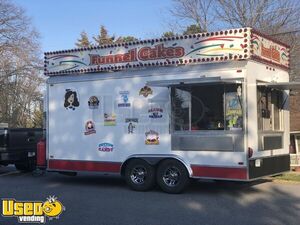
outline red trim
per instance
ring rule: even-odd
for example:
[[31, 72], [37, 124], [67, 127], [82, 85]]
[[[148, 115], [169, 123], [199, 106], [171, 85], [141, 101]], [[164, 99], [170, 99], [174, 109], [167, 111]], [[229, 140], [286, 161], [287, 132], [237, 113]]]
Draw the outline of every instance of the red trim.
[[60, 170], [77, 171], [90, 171], [119, 173], [121, 170], [121, 163], [119, 162], [105, 162], [85, 161], [64, 160], [49, 160], [48, 163], [48, 169]]
[[216, 178], [235, 179], [246, 180], [248, 176], [247, 175], [247, 168], [245, 167], [238, 168], [222, 167], [214, 167], [204, 166], [192, 165], [191, 167], [193, 172], [193, 176], [196, 177], [203, 177]]

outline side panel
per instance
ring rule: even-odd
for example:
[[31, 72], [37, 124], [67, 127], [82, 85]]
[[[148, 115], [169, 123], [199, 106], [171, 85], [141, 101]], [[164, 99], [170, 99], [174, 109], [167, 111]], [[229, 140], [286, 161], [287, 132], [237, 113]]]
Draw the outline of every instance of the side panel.
[[[147, 81], [164, 79], [193, 78], [204, 76], [209, 77], [221, 76], [223, 78], [243, 78], [243, 73], [237, 73], [237, 70], [242, 69], [245, 64], [225, 64], [218, 67], [211, 65], [202, 65], [190, 70], [175, 69], [163, 70], [146, 70], [135, 72], [130, 76], [130, 72], [114, 73], [114, 78], [104, 79], [105, 74], [96, 74], [88, 81], [84, 75], [80, 75], [73, 81], [68, 81], [67, 77], [61, 77], [59, 81], [53, 82], [50, 77], [48, 88], [48, 137], [47, 142], [48, 156], [48, 170], [54, 170], [119, 172], [120, 166], [125, 160], [136, 154], [151, 156], [157, 156], [161, 155], [179, 158], [192, 168], [191, 176], [209, 177], [231, 179], [247, 179], [244, 175], [240, 176], [221, 173], [217, 175], [215, 171], [207, 170], [204, 174], [199, 172], [200, 166], [215, 168], [219, 171], [225, 170], [230, 172], [230, 168], [246, 170], [246, 162], [245, 151], [219, 151], [215, 149], [208, 151], [203, 150], [197, 151], [188, 151], [181, 149], [171, 150], [170, 117], [170, 108], [169, 89], [162, 87], [151, 87], [151, 91], [144, 87]], [[79, 103], [78, 106], [71, 107], [65, 106], [65, 98], [68, 91], [76, 92], [76, 96]], [[88, 106], [92, 96], [96, 96], [100, 104], [96, 107]], [[95, 130], [87, 130], [86, 125], [91, 120]], [[104, 114], [110, 114], [107, 121]], [[128, 100], [124, 102], [124, 94]], [[224, 131], [219, 131], [221, 136]], [[158, 138], [158, 143], [153, 139]], [[111, 114], [115, 115], [112, 119]]]

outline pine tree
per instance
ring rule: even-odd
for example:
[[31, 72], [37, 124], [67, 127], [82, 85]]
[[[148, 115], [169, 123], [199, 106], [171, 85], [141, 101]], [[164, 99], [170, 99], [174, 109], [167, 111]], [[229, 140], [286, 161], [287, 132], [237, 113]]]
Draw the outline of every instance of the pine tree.
[[138, 39], [132, 36], [123, 36], [125, 37], [120, 36], [120, 38], [119, 36], [115, 42], [116, 43], [122, 43], [129, 42], [138, 41]]
[[88, 37], [87, 33], [84, 31], [83, 30], [80, 34], [80, 37], [75, 44], [78, 48], [89, 47], [91, 44]]
[[174, 32], [170, 31], [166, 31], [168, 32], [164, 32], [162, 35], [163, 38], [166, 38], [175, 36]]
[[199, 25], [195, 24], [188, 26], [184, 32], [183, 31], [183, 35], [187, 35], [199, 33], [204, 32], [200, 27]]
[[96, 36], [93, 37], [93, 38], [96, 43], [96, 44], [101, 45], [111, 44], [113, 43], [115, 38], [113, 37], [115, 36], [110, 37], [108, 34], [108, 32], [106, 28], [102, 25], [101, 24], [100, 30], [100, 34]]

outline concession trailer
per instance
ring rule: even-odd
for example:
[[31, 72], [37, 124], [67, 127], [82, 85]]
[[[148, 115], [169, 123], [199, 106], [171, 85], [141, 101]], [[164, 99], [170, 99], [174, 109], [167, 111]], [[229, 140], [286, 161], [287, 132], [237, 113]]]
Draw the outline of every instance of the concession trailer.
[[281, 173], [290, 169], [289, 144], [289, 89], [299, 87], [299, 83], [289, 82], [289, 46], [249, 28], [243, 28], [214, 32], [137, 41], [132, 42], [59, 51], [45, 53], [45, 65], [44, 74], [48, 76], [46, 96], [46, 148], [39, 148], [39, 167], [44, 166], [48, 171], [67, 172], [90, 171], [123, 175], [131, 188], [142, 191], [149, 190], [157, 183], [164, 191], [171, 193], [181, 192], [189, 182], [190, 178], [204, 178], [217, 180], [248, 181], [268, 175]]

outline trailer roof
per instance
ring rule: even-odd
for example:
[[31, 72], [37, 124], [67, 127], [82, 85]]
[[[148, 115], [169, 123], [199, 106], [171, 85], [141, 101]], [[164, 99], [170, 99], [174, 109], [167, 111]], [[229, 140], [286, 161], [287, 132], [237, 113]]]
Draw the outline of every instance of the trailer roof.
[[246, 60], [253, 59], [268, 64], [272, 64], [285, 69], [289, 69], [289, 50], [288, 46], [253, 30], [252, 28], [240, 28], [214, 32], [154, 39], [100, 46], [93, 46], [86, 48], [65, 50], [45, 53], [45, 61], [44, 74], [48, 76], [88, 73], [107, 71], [113, 71], [154, 66], [159, 66], [208, 63], [217, 63], [227, 61]]

